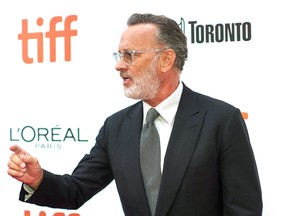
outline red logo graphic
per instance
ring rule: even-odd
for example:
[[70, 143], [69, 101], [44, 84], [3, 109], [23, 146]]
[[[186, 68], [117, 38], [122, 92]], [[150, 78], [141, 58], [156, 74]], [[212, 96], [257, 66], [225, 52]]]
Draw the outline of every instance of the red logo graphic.
[[[44, 32], [28, 32], [28, 20], [23, 18], [22, 23], [22, 33], [18, 34], [18, 39], [22, 41], [22, 58], [25, 63], [30, 64], [34, 62], [34, 58], [29, 57], [29, 41], [36, 40], [37, 46], [37, 62], [43, 62], [44, 50], [44, 37], [49, 39], [50, 45], [50, 62], [56, 62], [56, 38], [64, 38], [64, 49], [65, 61], [71, 61], [71, 37], [77, 35], [77, 30], [71, 30], [71, 23], [78, 20], [76, 15], [70, 15], [65, 18], [64, 23], [64, 30], [56, 30], [56, 24], [62, 22], [62, 16], [56, 16], [50, 19], [49, 30], [44, 35]], [[44, 22], [43, 18], [39, 17], [36, 22], [38, 26], [43, 26]]]
[[246, 112], [241, 112], [243, 119], [248, 119], [248, 113]]
[[[66, 213], [56, 212], [58, 213], [54, 213], [53, 216], [79, 216], [81, 215], [77, 213], [73, 213], [66, 215], [64, 214]], [[30, 211], [26, 210], [24, 212], [24, 216], [32, 216], [30, 213]], [[40, 211], [38, 216], [48, 216], [44, 211]]]

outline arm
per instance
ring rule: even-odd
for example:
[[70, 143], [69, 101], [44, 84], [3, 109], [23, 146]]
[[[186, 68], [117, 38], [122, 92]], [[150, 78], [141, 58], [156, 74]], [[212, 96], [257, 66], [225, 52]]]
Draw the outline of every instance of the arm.
[[224, 137], [223, 144], [221, 148], [220, 163], [221, 174], [222, 178], [224, 215], [242, 216], [242, 215], [249, 216], [262, 216], [262, 199], [260, 183], [258, 173], [254, 156], [250, 142], [247, 129], [244, 121], [238, 109], [235, 113], [234, 111], [227, 123], [224, 133]]
[[[97, 138], [95, 146], [91, 150], [90, 154], [86, 154], [78, 164], [71, 175], [66, 174], [64, 175], [57, 175], [41, 168], [37, 160], [33, 159], [38, 163], [25, 163], [24, 157], [22, 160], [16, 159], [14, 163], [9, 162], [9, 166], [8, 173], [15, 178], [24, 183], [32, 187], [31, 182], [26, 180], [28, 179], [27, 167], [33, 164], [37, 167], [37, 169], [41, 174], [41, 180], [37, 185], [37, 187], [33, 187], [35, 190], [32, 196], [27, 201], [27, 202], [42, 206], [46, 206], [56, 208], [77, 209], [98, 192], [108, 185], [113, 179], [113, 175], [110, 167], [106, 149], [103, 147], [104, 139], [102, 138], [103, 134], [103, 128]], [[20, 193], [19, 200], [24, 201], [26, 192], [22, 186]]]

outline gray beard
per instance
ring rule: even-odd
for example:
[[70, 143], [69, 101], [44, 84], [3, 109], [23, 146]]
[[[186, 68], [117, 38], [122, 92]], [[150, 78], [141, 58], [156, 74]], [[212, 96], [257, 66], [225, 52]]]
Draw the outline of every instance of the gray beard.
[[133, 85], [128, 88], [124, 88], [124, 92], [126, 97], [134, 99], [142, 99], [140, 100], [154, 99], [156, 96], [159, 90], [161, 83], [158, 77], [157, 76], [156, 67], [157, 59], [155, 58], [147, 69], [142, 71], [140, 76], [133, 78]]

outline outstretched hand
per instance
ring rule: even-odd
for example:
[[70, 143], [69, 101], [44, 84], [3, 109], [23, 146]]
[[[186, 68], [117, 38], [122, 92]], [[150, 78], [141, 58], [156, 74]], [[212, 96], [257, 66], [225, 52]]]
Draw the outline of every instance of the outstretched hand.
[[17, 145], [13, 145], [9, 148], [13, 153], [11, 154], [10, 159], [8, 162], [8, 168], [7, 173], [12, 177], [23, 183], [27, 184], [35, 190], [36, 190], [42, 181], [43, 177], [43, 171], [39, 163], [38, 158], [34, 157]]

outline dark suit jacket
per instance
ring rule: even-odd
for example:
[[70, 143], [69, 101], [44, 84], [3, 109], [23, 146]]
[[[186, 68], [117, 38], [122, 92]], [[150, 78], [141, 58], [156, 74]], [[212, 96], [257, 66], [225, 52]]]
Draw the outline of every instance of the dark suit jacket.
[[[175, 121], [167, 149], [165, 158], [158, 204], [156, 212], [156, 216], [260, 216], [262, 212], [262, 198], [257, 169], [247, 130], [239, 109], [226, 103], [192, 91], [184, 85], [182, 97], [175, 117]], [[143, 117], [143, 108], [142, 102], [138, 102], [133, 105], [114, 114], [107, 118], [96, 139], [96, 143], [89, 154], [85, 155], [73, 172], [72, 176], [68, 175], [56, 175], [44, 170], [44, 180], [28, 202], [40, 205], [59, 208], [76, 209], [115, 179], [125, 215], [130, 216], [151, 216], [149, 209], [142, 178], [139, 161], [139, 143]], [[22, 187], [19, 199], [23, 200], [24, 192]]]

